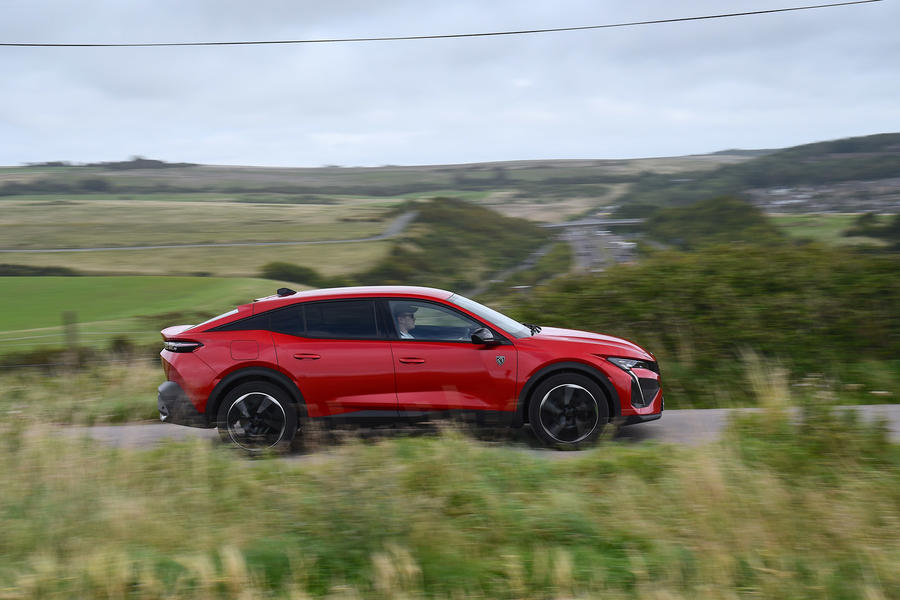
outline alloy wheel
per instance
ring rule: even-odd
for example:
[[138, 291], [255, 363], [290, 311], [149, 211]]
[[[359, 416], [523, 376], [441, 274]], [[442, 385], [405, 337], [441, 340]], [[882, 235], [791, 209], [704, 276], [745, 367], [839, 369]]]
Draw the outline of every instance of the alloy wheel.
[[286, 414], [284, 408], [279, 401], [272, 396], [262, 392], [251, 392], [238, 397], [229, 407], [226, 414], [226, 424], [229, 437], [237, 445], [247, 450], [262, 450], [274, 447], [283, 438], [286, 427]]
[[595, 430], [599, 422], [599, 414], [597, 401], [587, 389], [578, 385], [569, 383], [557, 386], [549, 390], [541, 400], [539, 408], [539, 416], [543, 429], [551, 438], [560, 443], [569, 444], [575, 444], [589, 437]]

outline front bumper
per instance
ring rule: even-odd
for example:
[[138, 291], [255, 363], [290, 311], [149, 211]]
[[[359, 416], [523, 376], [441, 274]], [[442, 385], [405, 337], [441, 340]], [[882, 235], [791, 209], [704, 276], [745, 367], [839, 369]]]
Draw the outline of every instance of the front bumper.
[[658, 420], [662, 417], [665, 407], [664, 398], [660, 396], [660, 408], [658, 413], [640, 414], [636, 414], [624, 416], [618, 424], [621, 426], [625, 426]]
[[210, 426], [206, 415], [199, 413], [185, 392], [176, 382], [166, 381], [158, 387], [158, 408], [161, 421], [186, 426], [206, 428]]

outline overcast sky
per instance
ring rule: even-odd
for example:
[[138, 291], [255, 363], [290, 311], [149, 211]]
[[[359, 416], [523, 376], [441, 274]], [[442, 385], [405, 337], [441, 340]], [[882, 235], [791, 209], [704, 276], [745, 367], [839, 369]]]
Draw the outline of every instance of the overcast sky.
[[[706, 21], [551, 34], [419, 41], [267, 46], [80, 49], [0, 47], [0, 165], [53, 160], [87, 161], [120, 160], [136, 155], [172, 161], [283, 166], [425, 164], [552, 158], [616, 158], [681, 155], [733, 148], [775, 148], [835, 138], [900, 131], [900, 2], [888, 0], [872, 4]], [[419, 35], [575, 26], [682, 17], [813, 4], [803, 0], [635, 0], [464, 0], [433, 2], [418, 0], [80, 0], [3, 0], [0, 42], [95, 43], [216, 41]]]

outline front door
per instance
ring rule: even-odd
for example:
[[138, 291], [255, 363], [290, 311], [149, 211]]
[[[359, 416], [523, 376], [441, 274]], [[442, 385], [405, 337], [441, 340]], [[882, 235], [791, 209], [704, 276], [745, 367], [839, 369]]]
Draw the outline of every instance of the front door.
[[400, 411], [488, 410], [493, 411], [514, 411], [516, 407], [516, 350], [512, 344], [489, 346], [471, 343], [471, 332], [485, 325], [462, 313], [440, 304], [424, 301], [389, 300], [388, 305], [398, 331], [391, 347], [396, 375], [397, 397]]

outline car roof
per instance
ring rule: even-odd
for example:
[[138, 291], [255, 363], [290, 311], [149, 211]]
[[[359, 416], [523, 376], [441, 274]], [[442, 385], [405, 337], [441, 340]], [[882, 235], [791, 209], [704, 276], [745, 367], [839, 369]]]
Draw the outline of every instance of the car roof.
[[[257, 299], [254, 305], [265, 304], [264, 310], [301, 301], [329, 299], [368, 297], [387, 297], [391, 296], [406, 297], [413, 297], [426, 299], [447, 300], [454, 292], [429, 287], [409, 286], [355, 286], [351, 287], [328, 288], [307, 290], [284, 296], [275, 295]], [[257, 312], [263, 307], [260, 307], [253, 312]]]

